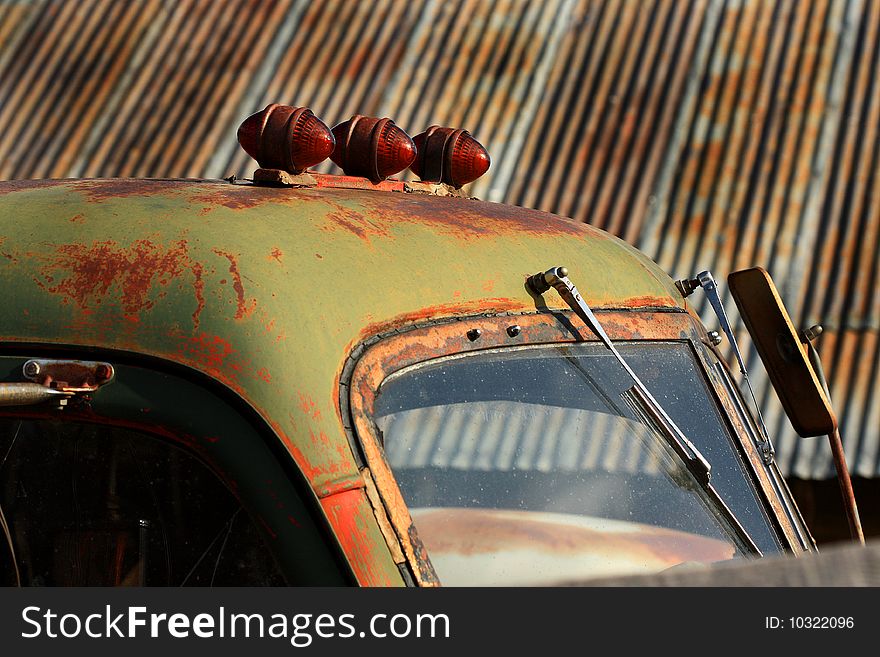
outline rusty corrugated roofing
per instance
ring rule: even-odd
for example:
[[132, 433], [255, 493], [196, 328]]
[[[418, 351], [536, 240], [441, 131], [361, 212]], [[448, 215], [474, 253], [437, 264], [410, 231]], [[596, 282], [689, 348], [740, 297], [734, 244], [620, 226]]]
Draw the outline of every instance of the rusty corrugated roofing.
[[[800, 324], [822, 323], [828, 329], [820, 344], [854, 474], [880, 475], [880, 296], [878, 281], [878, 164], [880, 6], [863, 0], [690, 0], [686, 2], [607, 0], [380, 0], [373, 2], [283, 0], [68, 2], [0, 0], [0, 178], [124, 176], [209, 177], [250, 174], [254, 166], [234, 143], [235, 128], [244, 117], [271, 102], [307, 105], [332, 126], [356, 113], [390, 117], [412, 135], [435, 123], [466, 127], [489, 148], [494, 166], [470, 190], [482, 198], [540, 208], [592, 223], [637, 244], [676, 277], [710, 268], [721, 281], [730, 270], [760, 263], [772, 273]], [[825, 442], [796, 439], [764, 377], [755, 372], [756, 386], [785, 472], [804, 477], [828, 477], [833, 471]]]

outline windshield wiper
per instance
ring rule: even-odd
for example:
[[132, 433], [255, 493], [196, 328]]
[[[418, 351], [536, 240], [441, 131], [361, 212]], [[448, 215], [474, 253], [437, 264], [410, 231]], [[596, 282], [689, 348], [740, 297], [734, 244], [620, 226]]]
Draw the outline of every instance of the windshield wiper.
[[555, 267], [543, 273], [536, 274], [528, 279], [528, 284], [533, 291], [540, 295], [547, 291], [551, 286], [555, 288], [562, 298], [599, 338], [607, 349], [611, 352], [633, 381], [635, 389], [645, 405], [650, 409], [653, 421], [673, 440], [671, 446], [685, 462], [692, 473], [698, 480], [708, 482], [711, 476], [711, 466], [702, 454], [683, 434], [618, 351], [588, 305], [582, 298], [577, 289], [567, 276], [568, 272], [565, 267]]
[[748, 533], [711, 483], [711, 465], [698, 449], [682, 432], [665, 410], [653, 396], [638, 376], [618, 351], [587, 303], [583, 300], [576, 287], [568, 278], [568, 270], [564, 267], [554, 267], [542, 273], [538, 273], [528, 278], [526, 286], [539, 297], [551, 287], [555, 288], [565, 302], [599, 338], [605, 347], [610, 351], [635, 384], [625, 392], [625, 398], [637, 408], [642, 419], [660, 435], [680, 458], [694, 478], [717, 506], [724, 518], [749, 548], [761, 556], [761, 552]]

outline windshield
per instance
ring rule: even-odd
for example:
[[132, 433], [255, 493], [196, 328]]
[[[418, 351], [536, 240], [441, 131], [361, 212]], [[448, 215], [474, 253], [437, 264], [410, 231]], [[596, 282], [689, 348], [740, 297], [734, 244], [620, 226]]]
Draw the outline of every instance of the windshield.
[[[745, 551], [704, 492], [662, 438], [641, 421], [625, 400], [632, 381], [601, 343], [585, 343], [568, 346], [544, 346], [481, 352], [419, 364], [390, 376], [380, 387], [375, 416], [387, 457], [442, 584], [480, 585], [548, 584], [564, 580], [615, 574], [658, 571], [684, 562], [712, 562], [740, 556]], [[618, 348], [661, 405], [712, 465], [712, 483], [763, 552], [779, 551], [779, 545], [686, 343], [619, 343]]]

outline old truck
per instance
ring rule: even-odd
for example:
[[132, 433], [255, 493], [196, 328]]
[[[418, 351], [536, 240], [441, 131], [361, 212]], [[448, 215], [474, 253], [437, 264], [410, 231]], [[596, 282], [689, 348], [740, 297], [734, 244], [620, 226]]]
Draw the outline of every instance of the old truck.
[[[638, 250], [599, 230], [548, 213], [469, 199], [457, 188], [489, 166], [487, 154], [465, 131], [434, 128], [411, 140], [390, 121], [356, 117], [330, 131], [307, 110], [272, 106], [242, 124], [239, 141], [262, 165], [251, 180], [43, 180], [0, 183], [0, 365], [0, 573], [8, 585], [506, 585], [539, 584], [816, 549], [773, 459], [771, 444], [716, 344], [723, 338], [703, 325], [685, 297], [712, 277], [675, 282]], [[306, 170], [331, 153], [348, 175], [323, 175]], [[388, 179], [403, 163], [421, 175], [422, 183]]]

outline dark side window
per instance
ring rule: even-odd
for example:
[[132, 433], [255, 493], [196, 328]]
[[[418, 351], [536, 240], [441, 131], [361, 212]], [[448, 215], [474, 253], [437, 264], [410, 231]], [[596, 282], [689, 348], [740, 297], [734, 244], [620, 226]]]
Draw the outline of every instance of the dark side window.
[[165, 440], [126, 428], [56, 420], [0, 418], [0, 509], [5, 520], [0, 537], [0, 571], [13, 586], [17, 577], [9, 555], [12, 552], [22, 586], [246, 586], [285, 585], [284, 579], [253, 521], [232, 493], [209, 468], [190, 453]]

